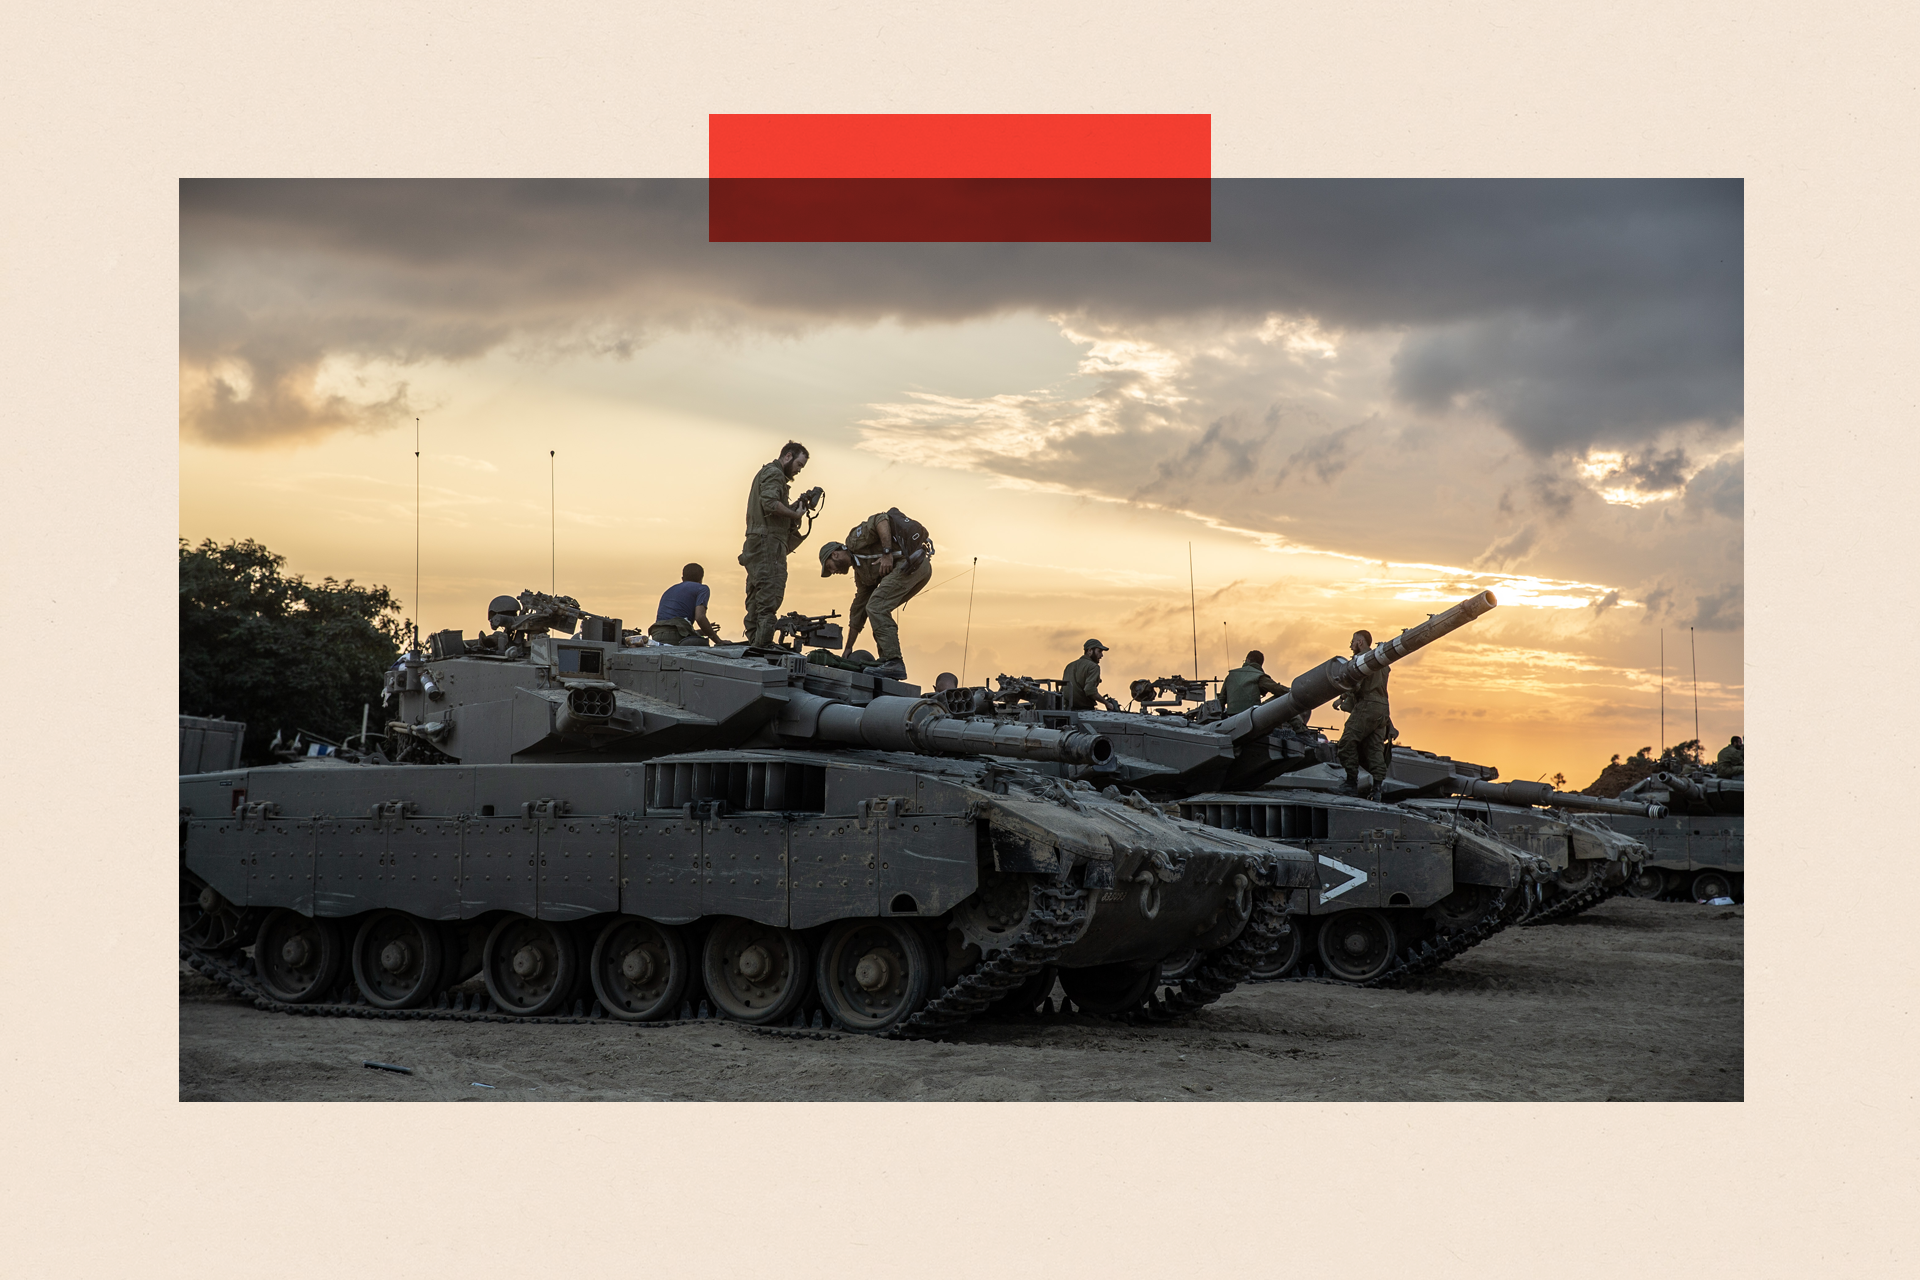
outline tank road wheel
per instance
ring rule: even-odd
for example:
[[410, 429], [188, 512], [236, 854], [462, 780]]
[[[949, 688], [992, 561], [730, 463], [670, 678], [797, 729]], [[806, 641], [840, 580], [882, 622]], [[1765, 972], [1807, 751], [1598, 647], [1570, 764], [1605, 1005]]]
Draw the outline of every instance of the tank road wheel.
[[183, 870], [180, 876], [180, 936], [182, 941], [200, 951], [217, 953], [245, 946], [247, 939], [247, 911], [234, 905], [199, 878]]
[[1692, 898], [1697, 902], [1704, 902], [1716, 897], [1732, 897], [1732, 882], [1725, 873], [1715, 870], [1704, 870], [1697, 874], [1692, 881], [1691, 888]]
[[1066, 994], [1082, 1012], [1098, 1015], [1116, 1015], [1137, 1008], [1148, 1000], [1159, 980], [1159, 965], [1138, 966], [1122, 962], [1084, 968], [1060, 969], [1059, 980]]
[[275, 910], [263, 920], [255, 944], [254, 963], [262, 986], [273, 999], [288, 1003], [310, 1003], [320, 1001], [333, 986], [342, 967], [344, 949], [337, 926], [332, 920], [311, 918], [284, 908]]
[[1666, 875], [1659, 867], [1643, 866], [1628, 882], [1626, 891], [1630, 896], [1646, 899], [1657, 899], [1666, 891]]
[[926, 1002], [931, 980], [931, 959], [927, 945], [919, 931], [909, 922], [883, 919], [848, 919], [833, 924], [822, 943], [815, 974], [817, 990], [826, 1012], [849, 1030], [871, 1033], [887, 1030], [917, 1011]]
[[386, 1009], [415, 1008], [428, 1002], [441, 988], [448, 960], [443, 931], [437, 923], [422, 921], [397, 910], [382, 910], [371, 915], [360, 927], [351, 950], [353, 980], [370, 1006]]
[[1058, 975], [1057, 966], [1046, 964], [995, 1003], [993, 1007], [996, 1012], [1003, 1015], [1029, 1015], [1037, 1012], [1042, 1003], [1051, 997]]
[[616, 917], [600, 932], [590, 955], [589, 970], [593, 989], [602, 1006], [616, 1019], [639, 1022], [674, 1016], [686, 991], [690, 969], [685, 945], [678, 929], [635, 916]]
[[488, 935], [483, 955], [482, 970], [487, 991], [502, 1012], [526, 1017], [556, 1014], [572, 996], [577, 983], [579, 960], [572, 933], [560, 924], [514, 915], [502, 919]]
[[1306, 931], [1303, 917], [1291, 917], [1288, 921], [1288, 931], [1280, 938], [1277, 949], [1248, 971], [1251, 981], [1271, 981], [1284, 977], [1298, 965], [1305, 952]]
[[1379, 976], [1392, 965], [1397, 940], [1392, 924], [1382, 913], [1367, 908], [1340, 912], [1326, 919], [1319, 930], [1319, 955], [1332, 977], [1348, 983], [1363, 983]]
[[731, 916], [714, 921], [703, 950], [702, 975], [708, 994], [724, 1015], [736, 1021], [763, 1024], [783, 1019], [801, 1005], [813, 982], [804, 938], [792, 931]]
[[1570, 894], [1581, 892], [1593, 884], [1596, 871], [1601, 864], [1595, 860], [1587, 859], [1570, 859], [1566, 867], [1559, 872], [1555, 882], [1558, 887]]
[[1160, 975], [1163, 982], [1177, 982], [1197, 969], [1202, 958], [1197, 948], [1190, 947], [1166, 957], [1161, 961]]

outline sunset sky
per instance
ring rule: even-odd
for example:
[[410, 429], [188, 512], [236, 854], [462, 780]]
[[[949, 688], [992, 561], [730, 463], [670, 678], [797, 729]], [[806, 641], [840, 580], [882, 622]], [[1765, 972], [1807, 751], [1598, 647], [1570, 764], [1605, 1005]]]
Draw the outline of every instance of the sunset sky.
[[385, 583], [415, 610], [415, 418], [420, 437], [420, 626], [480, 631], [491, 595], [556, 585], [591, 609], [643, 626], [687, 559], [706, 565], [715, 619], [731, 639], [742, 630], [741, 522], [748, 480], [792, 436], [813, 451], [799, 486], [825, 486], [827, 513], [793, 560], [786, 608], [846, 612], [851, 582], [817, 576], [816, 546], [891, 504], [925, 522], [939, 547], [932, 587], [900, 616], [910, 677], [929, 686], [939, 670], [1057, 676], [1090, 634], [1110, 645], [1104, 689], [1195, 668], [1214, 678], [1256, 646], [1280, 680], [1341, 651], [1355, 626], [1384, 637], [1485, 586], [1502, 600], [1494, 614], [1397, 667], [1392, 700], [1403, 743], [1500, 766], [1504, 777], [1592, 779], [1611, 754], [1659, 743], [1660, 644], [1665, 630], [1667, 742], [1693, 737], [1692, 628], [1701, 736], [1714, 748], [1742, 729], [1742, 189], [1738, 182], [1215, 182], [1213, 243], [1182, 245], [707, 245], [702, 181], [620, 183], [183, 182], [181, 200], [181, 536], [261, 540], [299, 573]]

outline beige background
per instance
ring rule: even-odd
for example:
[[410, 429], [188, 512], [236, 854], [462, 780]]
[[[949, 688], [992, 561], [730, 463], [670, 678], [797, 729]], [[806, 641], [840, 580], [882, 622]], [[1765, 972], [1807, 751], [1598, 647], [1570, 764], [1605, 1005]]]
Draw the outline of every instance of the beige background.
[[[1914, 627], [1915, 229], [1913, 20], [1906, 5], [1090, 4], [62, 5], [16, 1], [0, 21], [6, 476], [6, 829], [4, 1262], [7, 1275], [586, 1274], [937, 1276], [1306, 1274], [1460, 1276], [1911, 1274], [1914, 1268], [1914, 821], [1891, 802], [1914, 797], [1916, 764], [1890, 728], [1915, 722], [1911, 664], [1887, 641]], [[707, 111], [1212, 111], [1219, 175], [1726, 175], [1748, 179], [1748, 654], [1756, 781], [1746, 1104], [1680, 1106], [527, 1106], [511, 1108], [183, 1105], [177, 1099], [172, 925], [177, 182], [181, 176], [699, 176]], [[1818, 763], [1836, 780], [1818, 797], [1789, 775]]]

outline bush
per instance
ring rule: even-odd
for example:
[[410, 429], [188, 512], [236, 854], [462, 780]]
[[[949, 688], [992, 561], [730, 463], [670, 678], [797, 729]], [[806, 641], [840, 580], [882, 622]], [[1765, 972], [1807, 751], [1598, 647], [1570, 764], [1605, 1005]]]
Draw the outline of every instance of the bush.
[[289, 737], [301, 728], [336, 741], [359, 731], [362, 706], [372, 703], [377, 726], [383, 674], [397, 656], [410, 630], [388, 588], [326, 578], [317, 584], [282, 573], [285, 559], [250, 539], [219, 545], [209, 539], [194, 547], [180, 539], [180, 709], [184, 714], [221, 716], [248, 724], [244, 764], [272, 763], [266, 749], [277, 730]]

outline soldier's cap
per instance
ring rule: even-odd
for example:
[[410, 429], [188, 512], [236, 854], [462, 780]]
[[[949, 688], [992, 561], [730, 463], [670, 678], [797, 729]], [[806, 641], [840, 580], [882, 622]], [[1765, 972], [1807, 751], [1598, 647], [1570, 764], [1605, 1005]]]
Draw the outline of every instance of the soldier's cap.
[[823, 577], [831, 575], [827, 563], [830, 556], [837, 551], [844, 550], [844, 544], [836, 541], [828, 541], [820, 547], [819, 554]]
[[1102, 652], [1108, 651], [1108, 647], [1098, 640], [1089, 638], [1083, 646], [1083, 651], [1089, 651], [1098, 650]]
[[519, 602], [514, 596], [500, 595], [493, 598], [488, 605], [488, 613], [490, 617], [502, 614], [516, 617], [519, 612]]

